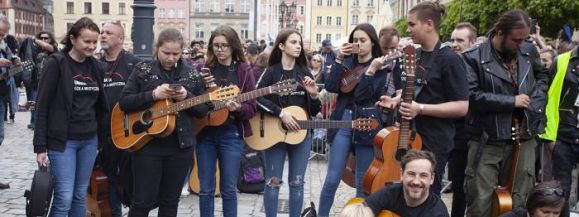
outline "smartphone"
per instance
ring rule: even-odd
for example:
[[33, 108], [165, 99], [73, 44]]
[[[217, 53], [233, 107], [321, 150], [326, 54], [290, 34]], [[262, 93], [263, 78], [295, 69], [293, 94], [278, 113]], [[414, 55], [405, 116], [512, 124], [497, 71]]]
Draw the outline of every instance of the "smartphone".
[[202, 69], [201, 67], [201, 72], [205, 74], [210, 74], [210, 69], [205, 67], [203, 67]]
[[176, 84], [169, 84], [169, 86], [171, 89], [178, 90], [182, 87], [182, 84], [178, 83], [174, 83]]
[[531, 19], [531, 25], [530, 34], [535, 34], [536, 32], [537, 19]]
[[353, 43], [352, 46], [352, 52], [350, 53], [354, 54], [358, 54], [360, 52], [359, 48], [359, 44], [357, 43]]

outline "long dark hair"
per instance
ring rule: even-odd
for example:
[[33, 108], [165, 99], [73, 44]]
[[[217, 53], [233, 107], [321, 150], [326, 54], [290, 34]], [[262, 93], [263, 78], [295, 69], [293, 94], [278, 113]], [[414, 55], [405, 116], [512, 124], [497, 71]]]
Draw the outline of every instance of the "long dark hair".
[[508, 35], [515, 29], [531, 28], [530, 18], [527, 13], [518, 9], [514, 9], [516, 10], [511, 10], [504, 13], [498, 20], [488, 34], [493, 35], [500, 31], [504, 36]]
[[57, 43], [55, 39], [53, 34], [47, 31], [41, 31], [37, 33], [35, 37], [37, 38], [35, 39], [40, 39], [40, 37], [44, 34], [48, 35], [49, 37], [49, 44], [55, 47], [57, 47]]
[[349, 43], [353, 43], [354, 33], [355, 32], [359, 30], [365, 32], [369, 37], [371, 41], [374, 45], [372, 47], [372, 51], [371, 53], [373, 58], [376, 58], [382, 56], [382, 52], [380, 46], [379, 40], [376, 32], [374, 28], [371, 24], [367, 23], [361, 23], [363, 24], [358, 24], [352, 31], [349, 37], [348, 41]]
[[87, 29], [95, 32], [100, 33], [100, 30], [97, 24], [93, 22], [94, 21], [87, 17], [82, 17], [73, 24], [71, 28], [70, 28], [61, 42], [65, 46], [63, 50], [65, 52], [67, 52], [71, 50], [73, 46], [71, 39], [71, 37], [76, 39], [79, 35], [80, 37], [81, 32], [83, 29]]
[[558, 181], [549, 181], [547, 182], [542, 182], [537, 185], [530, 190], [526, 203], [526, 207], [529, 213], [533, 214], [536, 209], [543, 207], [561, 207], [563, 210], [563, 206], [566, 201], [564, 192], [561, 187]]
[[281, 62], [282, 56], [282, 52], [280, 48], [279, 47], [280, 44], [285, 44], [290, 35], [295, 34], [296, 34], [301, 37], [300, 38], [300, 45], [302, 49], [301, 48], [300, 54], [298, 58], [296, 58], [296, 64], [304, 68], [307, 68], [307, 61], [303, 47], [303, 39], [301, 35], [297, 30], [293, 29], [284, 29], [279, 32], [274, 44], [273, 47], [268, 63], [269, 66], [271, 66]]
[[226, 39], [232, 52], [232, 60], [238, 62], [246, 62], [245, 58], [240, 40], [238, 35], [236, 31], [232, 28], [228, 26], [224, 26], [222, 25], [217, 28], [212, 34], [209, 40], [209, 46], [207, 50], [207, 66], [213, 66], [217, 63], [217, 59], [215, 56], [212, 44], [215, 37], [220, 36], [224, 36]]

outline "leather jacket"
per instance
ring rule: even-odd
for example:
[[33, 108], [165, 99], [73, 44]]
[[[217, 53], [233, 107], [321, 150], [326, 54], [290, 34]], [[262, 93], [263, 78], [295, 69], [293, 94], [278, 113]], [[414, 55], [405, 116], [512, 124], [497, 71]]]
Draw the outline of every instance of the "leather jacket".
[[481, 138], [482, 133], [486, 132], [489, 140], [510, 140], [512, 133], [512, 115], [515, 109], [515, 96], [519, 94], [527, 94], [530, 99], [529, 107], [524, 110], [524, 119], [528, 135], [536, 135], [544, 131], [546, 121], [545, 108], [547, 100], [548, 74], [543, 69], [537, 50], [531, 43], [525, 42], [517, 54], [518, 72], [517, 87], [513, 87], [511, 76], [494, 53], [496, 52], [492, 46], [492, 36], [483, 43], [464, 52], [463, 57], [467, 67], [467, 77], [469, 84], [469, 111], [466, 117], [466, 130], [470, 138]]

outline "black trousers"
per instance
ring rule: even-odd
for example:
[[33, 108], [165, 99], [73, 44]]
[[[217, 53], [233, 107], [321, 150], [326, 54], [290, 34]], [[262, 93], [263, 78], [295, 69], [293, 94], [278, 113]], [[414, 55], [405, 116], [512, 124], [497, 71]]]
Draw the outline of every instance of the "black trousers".
[[466, 202], [464, 188], [465, 171], [467, 166], [468, 146], [467, 148], [468, 139], [459, 139], [454, 141], [455, 143], [455, 148], [451, 151], [450, 158], [448, 164], [449, 180], [452, 181], [453, 198], [451, 214], [451, 217], [463, 217], [465, 214], [466, 206]]
[[[552, 158], [553, 164], [553, 175], [554, 179], [559, 181], [565, 193], [566, 198], [568, 202], [570, 194], [571, 184], [572, 178], [571, 173], [574, 167], [579, 161], [579, 145], [567, 143], [559, 140], [557, 140], [553, 152]], [[561, 217], [569, 217], [570, 215], [569, 205], [567, 202], [562, 213], [561, 212]]]
[[181, 192], [185, 178], [192, 165], [193, 148], [181, 149], [177, 146], [176, 139], [161, 140], [157, 139], [153, 139], [150, 143], [134, 153], [133, 158], [133, 171], [134, 179], [133, 198], [129, 213], [129, 217], [147, 217], [152, 209], [159, 206], [158, 217], [173, 217], [177, 216], [178, 205]]

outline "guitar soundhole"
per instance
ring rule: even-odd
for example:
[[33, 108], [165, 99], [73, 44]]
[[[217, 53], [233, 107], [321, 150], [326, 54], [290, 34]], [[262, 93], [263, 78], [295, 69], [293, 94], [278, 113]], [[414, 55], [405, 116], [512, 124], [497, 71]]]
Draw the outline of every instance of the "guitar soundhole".
[[401, 161], [402, 157], [407, 153], [407, 150], [405, 149], [398, 149], [396, 152], [395, 157], [397, 161]]
[[152, 120], [151, 119], [152, 115], [151, 111], [147, 110], [141, 114], [141, 118], [139, 122], [135, 122], [133, 126], [132, 127], [133, 134], [139, 134], [146, 131], [150, 128], [152, 124]]

